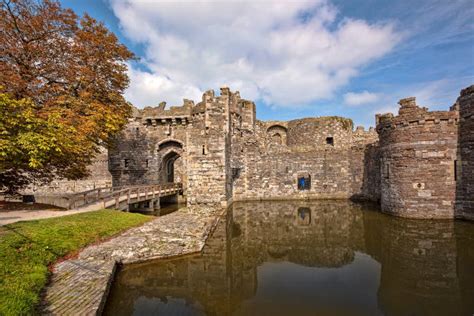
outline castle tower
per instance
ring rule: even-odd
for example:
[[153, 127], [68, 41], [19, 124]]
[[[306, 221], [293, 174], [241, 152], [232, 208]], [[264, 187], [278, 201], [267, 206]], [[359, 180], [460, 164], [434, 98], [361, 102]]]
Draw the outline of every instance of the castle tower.
[[219, 204], [225, 207], [231, 195], [230, 188], [230, 139], [229, 135], [230, 125], [230, 110], [229, 110], [231, 94], [228, 88], [221, 88], [221, 92], [220, 96], [215, 96], [212, 90], [205, 93], [201, 102], [193, 109], [192, 122], [190, 129], [187, 134], [188, 153], [187, 160], [188, 185], [187, 189], [188, 195], [188, 205], [199, 204]]
[[457, 144], [458, 112], [454, 110], [450, 111], [429, 111], [416, 105], [415, 97], [400, 100], [400, 106], [399, 115], [395, 117], [391, 114], [377, 115], [377, 130], [380, 140], [381, 174], [381, 203], [382, 211], [398, 216], [416, 218], [453, 218], [456, 193], [456, 183], [457, 177], [455, 173], [457, 160]]
[[456, 216], [462, 218], [474, 220], [474, 85], [471, 86], [462, 90], [456, 104], [459, 108], [459, 133], [458, 160], [457, 169], [458, 177], [456, 194], [457, 196], [457, 209]]

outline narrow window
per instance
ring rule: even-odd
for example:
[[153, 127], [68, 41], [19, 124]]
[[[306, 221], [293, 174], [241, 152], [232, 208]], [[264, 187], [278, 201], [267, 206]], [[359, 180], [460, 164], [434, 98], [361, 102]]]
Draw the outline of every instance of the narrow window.
[[326, 144], [333, 146], [334, 146], [334, 138], [332, 137], [327, 137], [326, 140]]
[[202, 145], [202, 154], [205, 155], [206, 155], [206, 149], [205, 145]]
[[127, 168], [129, 167], [130, 159], [124, 159], [124, 167]]
[[146, 168], [150, 167], [149, 166], [149, 161], [150, 160], [146, 159], [145, 164], [146, 164]]
[[457, 172], [458, 174], [457, 170], [458, 172], [457, 160], [454, 160], [454, 181], [457, 181]]
[[136, 130], [136, 135], [139, 135], [139, 127], [137, 127]]
[[389, 163], [386, 163], [385, 166], [384, 175], [386, 179], [389, 179], [390, 175], [390, 167]]

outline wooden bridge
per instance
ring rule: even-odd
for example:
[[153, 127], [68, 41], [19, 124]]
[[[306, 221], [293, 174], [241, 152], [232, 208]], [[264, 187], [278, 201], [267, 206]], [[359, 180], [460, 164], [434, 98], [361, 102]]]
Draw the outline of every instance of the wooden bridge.
[[133, 205], [138, 203], [142, 205], [148, 204], [147, 208], [159, 209], [159, 202], [161, 197], [177, 196], [182, 193], [182, 183], [167, 183], [169, 184], [146, 185], [119, 187], [103, 187], [68, 195], [61, 195], [35, 196], [36, 202], [54, 205], [68, 209], [90, 209], [111, 208], [123, 210], [128, 210]]

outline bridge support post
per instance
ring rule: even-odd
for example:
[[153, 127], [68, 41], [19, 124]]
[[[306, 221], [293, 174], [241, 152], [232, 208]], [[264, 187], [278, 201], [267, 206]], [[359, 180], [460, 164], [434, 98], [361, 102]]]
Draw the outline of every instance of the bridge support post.
[[153, 209], [155, 213], [156, 211], [157, 215], [159, 215], [161, 207], [160, 206], [160, 198], [158, 197], [152, 200], [153, 205]]

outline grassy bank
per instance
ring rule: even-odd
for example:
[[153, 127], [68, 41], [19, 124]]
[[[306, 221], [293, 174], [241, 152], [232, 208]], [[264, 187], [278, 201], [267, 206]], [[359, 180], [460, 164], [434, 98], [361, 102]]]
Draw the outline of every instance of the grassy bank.
[[105, 210], [26, 222], [21, 222], [0, 227], [0, 315], [34, 314], [34, 309], [40, 299], [40, 292], [47, 282], [48, 274], [48, 265], [63, 257], [80, 249], [87, 245], [116, 234], [128, 228], [142, 224], [153, 218], [144, 215]]

